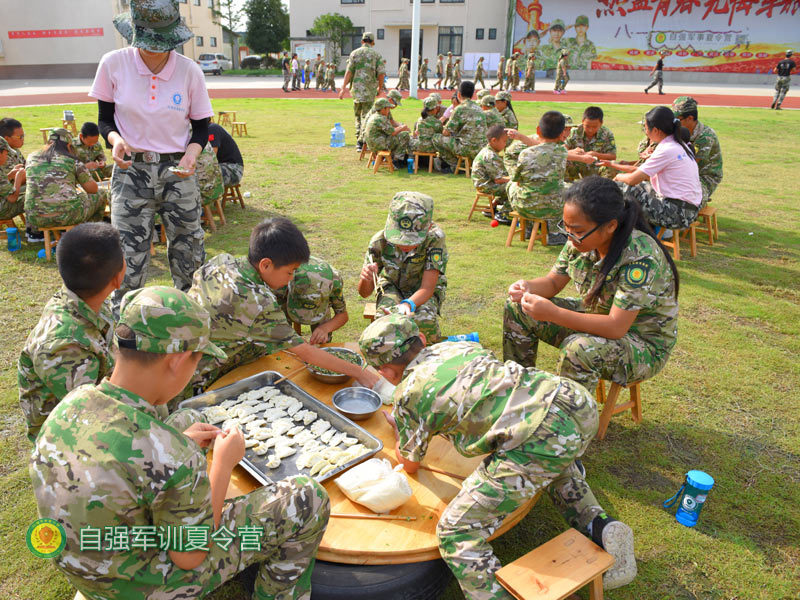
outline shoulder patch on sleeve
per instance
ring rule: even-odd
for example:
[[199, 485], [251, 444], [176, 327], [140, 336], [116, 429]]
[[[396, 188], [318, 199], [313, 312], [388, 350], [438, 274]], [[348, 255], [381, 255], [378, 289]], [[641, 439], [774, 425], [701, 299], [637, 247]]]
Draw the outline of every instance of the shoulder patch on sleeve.
[[639, 260], [627, 265], [622, 271], [620, 275], [624, 282], [631, 287], [636, 288], [641, 287], [647, 281], [651, 266], [650, 261]]

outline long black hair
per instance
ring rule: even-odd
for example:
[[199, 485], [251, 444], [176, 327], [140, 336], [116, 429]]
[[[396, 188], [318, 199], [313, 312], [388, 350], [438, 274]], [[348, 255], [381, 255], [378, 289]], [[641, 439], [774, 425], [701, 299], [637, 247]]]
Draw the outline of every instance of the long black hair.
[[614, 232], [608, 254], [603, 261], [602, 266], [593, 286], [583, 301], [589, 306], [594, 306], [608, 274], [618, 261], [634, 228], [641, 231], [652, 238], [665, 255], [672, 271], [675, 284], [675, 295], [677, 299], [679, 288], [679, 274], [673, 260], [644, 218], [639, 202], [631, 197], [624, 197], [620, 188], [614, 181], [594, 175], [582, 179], [572, 184], [564, 193], [564, 202], [576, 204], [587, 218], [597, 224], [603, 224], [616, 219], [618, 226]]
[[671, 109], [665, 106], [656, 106], [645, 114], [645, 121], [649, 129], [655, 128], [661, 131], [666, 135], [672, 135], [677, 143], [681, 145], [689, 156], [696, 161], [695, 155], [691, 145], [685, 142], [682, 135], [682, 126], [679, 119], [677, 119]]
[[42, 158], [48, 162], [52, 162], [52, 160], [56, 154], [59, 154], [75, 160], [79, 160], [78, 157], [69, 150], [69, 145], [61, 139], [56, 139], [50, 141], [46, 148], [42, 153]]

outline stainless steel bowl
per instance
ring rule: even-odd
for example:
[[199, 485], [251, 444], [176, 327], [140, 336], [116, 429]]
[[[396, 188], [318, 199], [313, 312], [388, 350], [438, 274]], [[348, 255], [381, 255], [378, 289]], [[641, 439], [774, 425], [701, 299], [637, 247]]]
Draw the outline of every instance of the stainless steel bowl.
[[332, 400], [334, 407], [347, 417], [355, 421], [366, 419], [375, 414], [382, 404], [381, 398], [377, 393], [370, 389], [362, 387], [349, 387], [340, 390], [334, 393]]
[[[317, 367], [315, 365], [309, 364], [308, 369], [312, 377], [317, 380], [326, 383], [334, 384], [343, 383], [349, 380], [351, 376], [344, 374], [340, 374], [332, 375], [319, 372]], [[334, 351], [341, 353], [346, 353], [357, 357], [361, 366], [364, 367], [364, 362], [362, 357], [358, 353], [343, 347], [327, 347], [321, 349], [327, 352]]]

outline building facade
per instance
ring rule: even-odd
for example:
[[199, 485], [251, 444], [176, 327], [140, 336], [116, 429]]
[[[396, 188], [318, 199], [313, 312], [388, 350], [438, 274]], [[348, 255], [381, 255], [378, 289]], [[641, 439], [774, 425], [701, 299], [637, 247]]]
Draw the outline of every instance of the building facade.
[[[84, 0], [68, 2], [48, 0], [0, 0], [0, 78], [62, 78], [93, 77], [100, 59], [105, 53], [125, 46], [127, 42], [117, 33], [112, 21], [114, 16], [129, 9], [129, 0]], [[179, 0], [181, 14], [196, 37], [178, 50], [196, 61], [200, 54], [223, 52], [223, 35], [221, 25], [215, 21], [212, 8], [214, 0]]]

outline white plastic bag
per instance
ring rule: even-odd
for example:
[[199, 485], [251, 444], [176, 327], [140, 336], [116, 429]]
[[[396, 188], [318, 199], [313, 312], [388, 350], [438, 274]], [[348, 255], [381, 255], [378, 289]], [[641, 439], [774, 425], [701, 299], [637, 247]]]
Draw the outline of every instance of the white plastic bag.
[[399, 465], [393, 470], [390, 462], [386, 459], [372, 458], [344, 473], [335, 480], [336, 484], [351, 501], [364, 505], [375, 513], [387, 513], [405, 503], [413, 494], [405, 474], [401, 472], [403, 465]]

